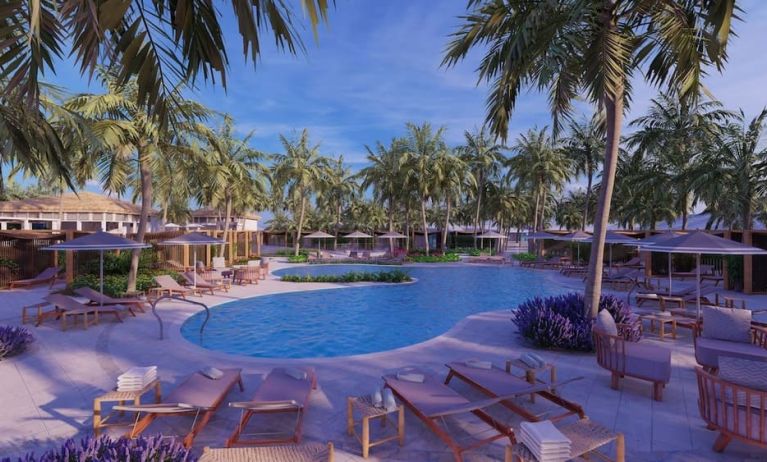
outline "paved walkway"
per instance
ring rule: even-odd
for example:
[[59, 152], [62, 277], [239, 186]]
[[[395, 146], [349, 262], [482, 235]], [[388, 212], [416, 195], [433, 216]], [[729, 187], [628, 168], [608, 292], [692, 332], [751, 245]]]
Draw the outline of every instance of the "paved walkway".
[[[190, 373], [207, 365], [242, 368], [246, 392], [232, 391], [229, 401], [248, 400], [266, 373], [277, 364], [309, 364], [317, 368], [320, 388], [313, 394], [305, 425], [305, 438], [318, 441], [332, 440], [340, 450], [339, 461], [361, 460], [357, 443], [345, 434], [345, 397], [352, 394], [367, 394], [381, 384], [381, 374], [412, 364], [445, 376], [444, 362], [458, 359], [477, 358], [491, 359], [498, 364], [527, 350], [514, 334], [508, 311], [482, 313], [471, 316], [444, 335], [421, 344], [387, 352], [351, 357], [310, 360], [268, 360], [230, 355], [202, 349], [181, 338], [179, 324], [198, 309], [192, 305], [168, 302], [160, 308], [166, 327], [166, 340], [159, 340], [157, 319], [146, 313], [120, 324], [108, 320], [85, 331], [79, 328], [63, 332], [52, 322], [32, 330], [37, 340], [28, 353], [0, 364], [0, 455], [14, 455], [30, 450], [40, 451], [70, 437], [81, 437], [91, 433], [92, 398], [113, 387], [117, 374], [134, 365], [158, 364], [165, 392]], [[649, 383], [626, 379], [620, 392], [609, 389], [609, 373], [596, 367], [593, 355], [536, 351], [557, 364], [560, 380], [580, 376], [584, 379], [568, 384], [561, 392], [567, 398], [582, 404], [590, 418], [625, 434], [629, 461], [767, 460], [767, 451], [733, 442], [722, 456], [710, 450], [716, 435], [706, 430], [698, 414], [693, 352], [690, 334], [684, 331], [678, 341], [644, 340], [673, 348], [673, 376], [661, 403], [652, 400]], [[369, 460], [404, 461], [452, 461], [444, 445], [408, 412], [405, 446], [400, 448], [394, 443], [374, 448]], [[228, 294], [203, 298], [210, 306], [237, 298], [302, 289], [338, 287], [331, 284], [292, 284], [270, 279], [257, 286], [236, 287]], [[195, 449], [221, 446], [240, 415], [228, 407], [217, 414], [196, 441]], [[0, 324], [19, 324], [20, 306], [40, 300], [45, 290], [5, 291], [0, 296]], [[190, 421], [179, 418], [158, 420], [150, 430], [169, 434], [187, 430]], [[466, 454], [469, 461], [501, 460], [503, 448], [501, 444]], [[455, 388], [471, 397], [481, 397], [457, 382]], [[508, 422], [512, 416], [499, 408], [492, 412]], [[577, 288], [579, 283], [571, 279], [557, 278], [560, 283]]]

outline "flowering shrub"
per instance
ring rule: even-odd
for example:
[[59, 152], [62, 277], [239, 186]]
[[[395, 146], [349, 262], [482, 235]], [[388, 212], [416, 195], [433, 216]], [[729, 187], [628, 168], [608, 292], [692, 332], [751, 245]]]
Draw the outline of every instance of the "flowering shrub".
[[2, 326], [0, 328], [0, 360], [19, 354], [25, 350], [28, 344], [34, 341], [34, 338], [28, 330], [22, 327]]
[[[177, 462], [192, 461], [197, 460], [189, 456], [189, 452], [183, 445], [172, 440], [164, 439], [159, 435], [154, 437], [142, 437], [132, 440], [124, 438], [116, 439], [104, 436], [98, 438], [88, 437], [78, 441], [71, 439], [66, 441], [61, 447], [53, 449], [36, 456], [32, 453], [18, 459], [18, 462]], [[12, 462], [10, 458], [4, 458], [1, 462]]]
[[[584, 295], [577, 293], [568, 294], [544, 298], [536, 297], [528, 300], [519, 305], [512, 318], [512, 322], [516, 325], [519, 333], [526, 339], [537, 347], [546, 348], [554, 348], [578, 351], [593, 351], [592, 328], [594, 321], [585, 311]], [[599, 310], [607, 309], [618, 324], [629, 324], [631, 320], [630, 308], [615, 296], [605, 295], [600, 298]], [[641, 334], [638, 326], [620, 333], [628, 340], [637, 340]]]
[[294, 282], [315, 282], [338, 283], [368, 282], [397, 283], [408, 282], [412, 280], [410, 276], [407, 272], [398, 270], [392, 271], [368, 272], [352, 272], [336, 275], [285, 275], [281, 277], [281, 281]]

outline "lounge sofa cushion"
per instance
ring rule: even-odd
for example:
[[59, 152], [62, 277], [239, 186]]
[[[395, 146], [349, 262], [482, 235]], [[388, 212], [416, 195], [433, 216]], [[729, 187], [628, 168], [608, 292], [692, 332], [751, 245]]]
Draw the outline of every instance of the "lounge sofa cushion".
[[747, 310], [706, 306], [702, 308], [703, 328], [702, 336], [711, 339], [724, 340], [734, 342], [751, 343], [751, 311]]
[[671, 351], [665, 348], [641, 343], [626, 342], [624, 343], [626, 358], [626, 362], [624, 373], [627, 375], [665, 383], [669, 383], [671, 372]]
[[617, 326], [614, 319], [608, 310], [604, 309], [599, 311], [597, 316], [595, 325], [595, 329], [602, 333], [613, 336], [618, 336], [618, 331]]
[[767, 361], [767, 350], [759, 346], [748, 343], [735, 342], [701, 337], [697, 337], [695, 344], [695, 353], [697, 362], [701, 365], [706, 367], [719, 368], [719, 356], [726, 356], [752, 360], [755, 361]]
[[719, 376], [722, 380], [746, 387], [752, 389], [762, 391], [767, 391], [767, 360], [759, 361], [727, 356], [722, 356], [719, 360]]

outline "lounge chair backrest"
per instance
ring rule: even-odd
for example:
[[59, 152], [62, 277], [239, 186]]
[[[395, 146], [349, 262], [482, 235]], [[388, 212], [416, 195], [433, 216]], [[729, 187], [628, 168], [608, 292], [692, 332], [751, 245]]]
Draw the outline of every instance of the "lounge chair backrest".
[[88, 308], [86, 306], [74, 299], [68, 296], [60, 294], [50, 294], [43, 298], [50, 303], [65, 310], [75, 310], [79, 309]]
[[280, 401], [293, 401], [302, 406], [306, 404], [315, 381], [315, 373], [311, 368], [303, 369], [307, 375], [306, 379], [302, 380], [297, 379], [287, 374], [285, 368], [274, 368], [267, 376], [259, 387], [252, 401], [257, 402]]
[[221, 401], [233, 385], [239, 378], [240, 369], [227, 369], [223, 371], [224, 375], [220, 378], [215, 380], [209, 378], [197, 372], [192, 375], [168, 394], [163, 401], [169, 403], [180, 403], [192, 405], [205, 409], [210, 409], [216, 407]]
[[168, 289], [183, 289], [183, 287], [178, 284], [178, 282], [169, 275], [160, 275], [154, 277], [155, 281], [163, 288]]
[[98, 291], [86, 286], [75, 289], [75, 293], [83, 297], [85, 297], [94, 302], [98, 302], [103, 301], [105, 302], [111, 298], [106, 296]]
[[39, 280], [44, 281], [52, 278], [56, 276], [59, 272], [59, 268], [55, 267], [49, 267], [43, 270], [43, 271], [33, 278], [35, 280]]

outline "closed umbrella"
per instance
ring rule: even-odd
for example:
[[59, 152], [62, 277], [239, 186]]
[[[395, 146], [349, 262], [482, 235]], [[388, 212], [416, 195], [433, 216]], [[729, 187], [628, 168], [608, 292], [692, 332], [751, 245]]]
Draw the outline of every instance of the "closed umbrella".
[[729, 255], [767, 255], [767, 250], [754, 247], [719, 237], [705, 232], [696, 231], [667, 240], [663, 242], [642, 247], [642, 250], [653, 252], [692, 254], [696, 255], [697, 308], [697, 317], [700, 318], [701, 296], [700, 266], [702, 254]]
[[575, 232], [560, 236], [555, 236], [551, 239], [562, 241], [576, 242], [577, 248], [577, 261], [580, 262], [580, 242], [588, 241], [591, 240], [592, 236], [586, 232], [580, 231]]
[[[103, 270], [104, 250], [132, 250], [152, 247], [150, 245], [138, 242], [105, 232], [101, 231], [95, 233], [83, 236], [72, 240], [59, 243], [43, 248], [45, 250], [95, 251], [99, 251], [100, 261], [99, 273], [100, 279], [99, 291], [103, 294], [103, 281], [104, 283]], [[100, 304], [103, 308], [103, 298]]]
[[192, 246], [193, 252], [193, 266], [195, 267], [193, 273], [193, 287], [196, 287], [197, 274], [196, 267], [197, 260], [196, 257], [196, 250], [197, 246], [210, 245], [223, 245], [226, 243], [224, 240], [212, 237], [202, 233], [196, 232], [185, 234], [171, 239], [160, 242], [159, 245], [187, 245]]

